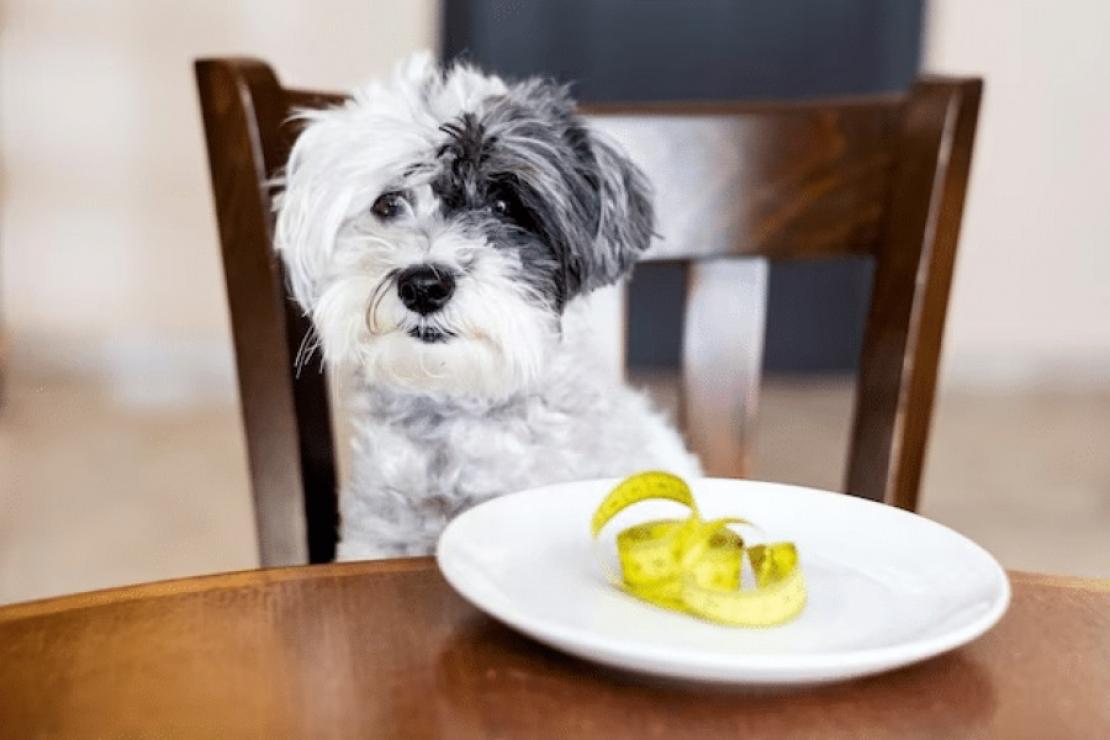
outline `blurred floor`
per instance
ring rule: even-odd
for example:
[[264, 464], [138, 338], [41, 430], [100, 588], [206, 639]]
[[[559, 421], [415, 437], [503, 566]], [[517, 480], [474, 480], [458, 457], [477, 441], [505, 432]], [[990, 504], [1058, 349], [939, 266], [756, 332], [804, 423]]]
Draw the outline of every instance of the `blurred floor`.
[[177, 408], [139, 408], [123, 403], [95, 386], [64, 380], [31, 381], [17, 373], [6, 378], [4, 406], [0, 409], [0, 603], [95, 588], [223, 570], [249, 568], [257, 564], [247, 477], [237, 408], [227, 403]]
[[[8, 379], [7, 401], [0, 415], [0, 603], [148, 580], [251, 567], [257, 564], [243, 448], [236, 407], [229, 404], [153, 409], [124, 405], [95, 387], [65, 380], [31, 382], [17, 373]], [[944, 395], [939, 406], [922, 499], [922, 512], [975, 538], [1011, 568], [1110, 577], [1110, 458], [1103, 450], [1110, 438], [1110, 390], [1101, 394]], [[851, 387], [843, 381], [772, 379], [763, 391], [754, 476], [835, 488], [840, 481]]]

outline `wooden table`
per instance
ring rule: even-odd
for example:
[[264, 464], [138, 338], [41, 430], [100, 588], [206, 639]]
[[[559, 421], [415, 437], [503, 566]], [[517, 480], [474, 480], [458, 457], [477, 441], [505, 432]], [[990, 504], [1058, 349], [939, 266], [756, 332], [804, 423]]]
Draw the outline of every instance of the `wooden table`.
[[544, 648], [483, 616], [451, 591], [430, 559], [412, 559], [247, 572], [127, 588], [0, 608], [0, 737], [384, 737], [899, 737], [1028, 737], [1077, 738], [1110, 737], [1110, 582], [1015, 574], [1012, 609], [995, 629], [972, 645], [915, 667], [850, 683], [794, 690], [741, 690], [669, 683], [601, 668]]

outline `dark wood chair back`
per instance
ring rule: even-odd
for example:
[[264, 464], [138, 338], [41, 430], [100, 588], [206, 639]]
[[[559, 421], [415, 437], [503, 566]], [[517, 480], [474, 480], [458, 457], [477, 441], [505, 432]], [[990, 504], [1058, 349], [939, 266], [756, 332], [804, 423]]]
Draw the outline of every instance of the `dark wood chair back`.
[[[687, 277], [681, 415], [688, 440], [711, 475], [743, 475], [746, 458], [744, 435], [755, 408], [762, 342], [766, 261], [854, 256], [874, 259], [873, 287], [860, 363], [845, 492], [913, 509], [916, 502], [932, 408], [939, 353], [981, 93], [978, 79], [924, 78], [903, 95], [779, 104], [721, 103], [595, 106], [584, 109], [596, 125], [621, 142], [653, 180], [659, 202], [682, 206], [659, 208], [661, 237], [647, 258], [684, 261]], [[230, 308], [262, 563], [266, 565], [327, 561], [333, 557], [336, 537], [336, 460], [324, 373], [294, 371], [294, 359], [308, 328], [306, 319], [287, 295], [281, 266], [272, 248], [272, 208], [267, 181], [280, 171], [297, 131], [287, 120], [293, 109], [339, 103], [342, 96], [284, 88], [268, 65], [255, 59], [203, 59], [196, 63]]]

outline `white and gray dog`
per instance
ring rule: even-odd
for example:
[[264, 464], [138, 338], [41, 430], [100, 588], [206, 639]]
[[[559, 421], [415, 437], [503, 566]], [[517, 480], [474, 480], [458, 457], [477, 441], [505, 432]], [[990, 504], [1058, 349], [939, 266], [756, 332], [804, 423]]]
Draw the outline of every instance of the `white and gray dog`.
[[276, 244], [286, 264], [295, 296], [311, 317], [328, 365], [351, 370], [355, 379], [352, 471], [341, 492], [340, 560], [428, 553], [446, 522], [467, 507], [503, 493], [560, 481], [625, 475], [655, 467], [694, 477], [700, 468], [678, 435], [643, 397], [602, 371], [573, 326], [586, 294], [622, 279], [651, 240], [653, 220], [648, 183], [631, 160], [585, 125], [564, 87], [538, 78], [511, 85], [461, 64], [442, 71], [425, 54], [400, 65], [390, 82], [369, 84], [340, 107], [302, 112], [306, 125], [290, 155], [278, 204]]

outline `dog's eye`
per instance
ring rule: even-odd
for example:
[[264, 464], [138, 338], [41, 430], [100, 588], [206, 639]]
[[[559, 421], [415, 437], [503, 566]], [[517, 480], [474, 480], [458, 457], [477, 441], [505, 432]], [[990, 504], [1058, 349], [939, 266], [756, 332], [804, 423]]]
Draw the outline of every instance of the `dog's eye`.
[[495, 187], [488, 195], [489, 208], [500, 218], [522, 227], [527, 227], [529, 223], [528, 211], [522, 204], [517, 196], [509, 187]]
[[406, 205], [405, 197], [403, 193], [399, 191], [389, 191], [379, 196], [375, 201], [371, 208], [371, 212], [381, 220], [386, 221], [394, 219], [401, 214]]

